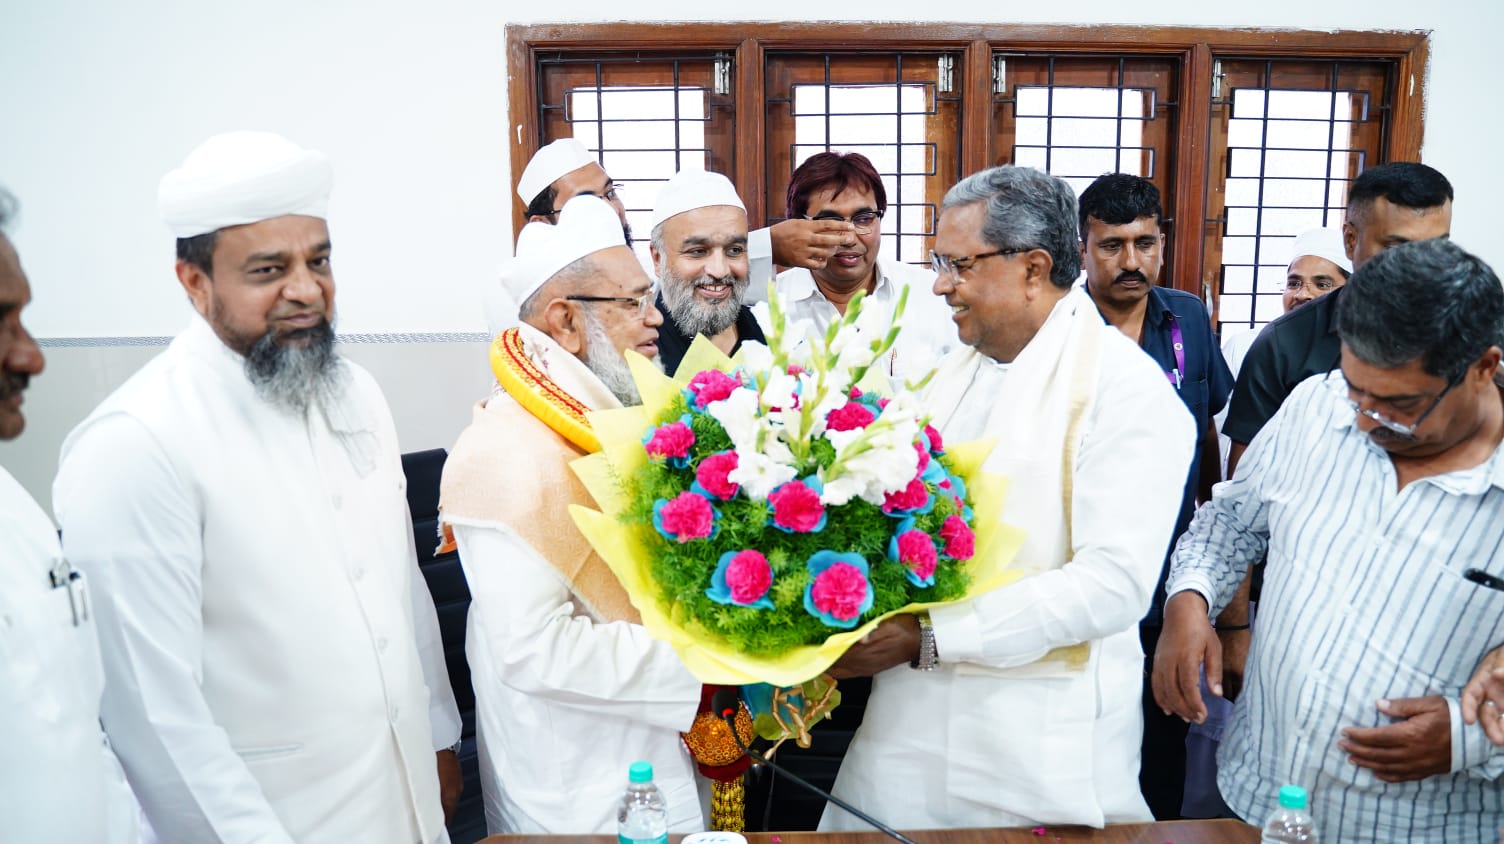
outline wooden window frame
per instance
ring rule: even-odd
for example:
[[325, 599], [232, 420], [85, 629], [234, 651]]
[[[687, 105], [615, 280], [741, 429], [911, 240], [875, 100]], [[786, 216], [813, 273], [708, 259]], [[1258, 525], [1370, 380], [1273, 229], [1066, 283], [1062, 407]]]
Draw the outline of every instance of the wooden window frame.
[[[764, 53], [779, 50], [859, 51], [864, 50], [951, 50], [963, 55], [956, 74], [963, 76], [961, 156], [963, 174], [985, 169], [993, 160], [991, 84], [969, 84], [991, 79], [993, 51], [1150, 55], [1178, 58], [1181, 63], [1180, 104], [1173, 179], [1179, 236], [1173, 239], [1171, 260], [1180, 270], [1175, 283], [1200, 296], [1201, 268], [1204, 255], [1199, 221], [1206, 220], [1213, 63], [1217, 57], [1292, 56], [1315, 59], [1381, 59], [1395, 62], [1395, 100], [1385, 139], [1384, 161], [1419, 160], [1423, 136], [1423, 104], [1430, 33], [1423, 31], [1329, 31], [1136, 26], [1042, 25], [942, 23], [765, 22], [679, 23], [541, 24], [507, 25], [509, 136], [511, 172], [518, 175], [539, 146], [535, 71], [539, 54], [599, 52], [604, 49], [724, 51], [735, 57], [735, 172], [727, 175], [742, 189], [750, 220], [766, 217], [763, 94]], [[508, 186], [513, 202], [514, 233], [526, 222], [525, 208]]]

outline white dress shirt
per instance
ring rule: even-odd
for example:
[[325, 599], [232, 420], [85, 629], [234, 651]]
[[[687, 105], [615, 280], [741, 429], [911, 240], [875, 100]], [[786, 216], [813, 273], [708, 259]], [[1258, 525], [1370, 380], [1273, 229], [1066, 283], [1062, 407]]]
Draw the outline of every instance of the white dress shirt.
[[[1139, 822], [1152, 819], [1138, 788], [1143, 657], [1137, 627], [1151, 600], [1176, 517], [1196, 435], [1190, 414], [1153, 361], [1101, 318], [1083, 291], [1062, 298], [1045, 325], [1012, 364], [999, 364], [967, 348], [944, 361], [925, 398], [947, 443], [997, 437], [997, 445], [984, 468], [1009, 479], [1001, 519], [1026, 533], [1014, 562], [1027, 576], [977, 597], [930, 610], [940, 666], [931, 672], [900, 665], [876, 676], [866, 714], [842, 766], [834, 793], [897, 828], [986, 827]], [[1062, 403], [1051, 379], [1075, 347], [1092, 377], [1074, 442]], [[854, 830], [863, 825], [845, 812], [828, 806], [820, 828]], [[1069, 319], [1091, 341], [1073, 347], [1061, 340]], [[1084, 665], [1054, 656], [1058, 649], [1084, 646]], [[1064, 486], [1065, 448], [1073, 449], [1068, 488]]]
[[90, 583], [81, 574], [70, 580], [53, 523], [7, 471], [0, 467], [0, 839], [19, 842], [93, 842], [116, 844], [137, 841], [136, 807], [98, 721], [103, 683]]
[[[886, 360], [880, 364], [881, 372], [901, 387], [905, 380], [918, 382], [933, 370], [943, 356], [961, 345], [950, 311], [943, 298], [932, 293], [934, 274], [930, 269], [899, 262], [890, 262], [880, 256], [877, 261], [877, 281], [873, 290], [864, 300], [864, 307], [883, 307], [890, 316], [905, 288], [909, 291], [899, 335]], [[786, 330], [793, 337], [823, 334], [831, 322], [841, 318], [840, 312], [820, 291], [809, 269], [793, 268], [778, 274], [776, 286], [785, 310]], [[760, 302], [753, 310], [766, 333], [769, 327], [767, 305]]]
[[[1480, 466], [1414, 481], [1399, 491], [1392, 460], [1355, 426], [1352, 408], [1330, 394], [1320, 374], [1300, 384], [1250, 445], [1232, 481], [1218, 485], [1213, 500], [1201, 508], [1173, 554], [1169, 594], [1191, 589], [1205, 596], [1214, 617], [1231, 599], [1249, 564], [1268, 550], [1263, 590], [1243, 687], [1225, 730], [1218, 758], [1218, 783], [1228, 807], [1255, 824], [1273, 812], [1280, 786], [1291, 782], [1307, 788], [1322, 840], [1348, 842], [1431, 841], [1493, 841], [1504, 826], [1504, 751], [1492, 746], [1479, 726], [1466, 727], [1460, 719], [1459, 692], [1484, 654], [1504, 641], [1504, 593], [1467, 580], [1463, 573], [1475, 568], [1504, 578], [1504, 446]], [[1345, 727], [1369, 728], [1394, 722], [1376, 709], [1377, 699], [1445, 697], [1451, 714], [1451, 772], [1402, 783], [1383, 783], [1368, 769], [1353, 765], [1337, 744]]]
[[443, 664], [435, 613], [416, 566], [395, 432], [375, 381], [352, 364], [343, 398], [300, 415], [271, 406], [258, 397], [244, 374], [242, 358], [224, 346], [201, 319], [92, 413], [65, 441], [53, 495], [68, 557], [93, 579], [107, 677], [103, 721], [154, 830], [164, 842], [386, 842], [400, 844], [445, 840], [434, 752], [457, 739], [460, 727]]

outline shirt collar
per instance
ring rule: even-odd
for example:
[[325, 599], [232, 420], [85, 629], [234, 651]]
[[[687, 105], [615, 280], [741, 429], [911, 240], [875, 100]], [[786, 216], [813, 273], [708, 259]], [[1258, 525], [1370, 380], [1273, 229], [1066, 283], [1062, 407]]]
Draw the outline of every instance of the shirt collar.
[[1168, 297], [1157, 284], [1148, 289], [1148, 305], [1145, 316], [1146, 322], [1152, 320], [1156, 328], [1161, 327], [1174, 319], [1174, 313]]
[[[787, 274], [786, 289], [780, 291], [785, 301], [796, 302], [806, 301], [816, 297], [826, 298], [819, 289], [810, 270], [806, 268], [800, 268], [800, 272]], [[885, 267], [885, 261], [880, 256], [876, 262], [876, 282], [870, 298], [884, 301], [894, 297], [896, 287], [889, 273]]]

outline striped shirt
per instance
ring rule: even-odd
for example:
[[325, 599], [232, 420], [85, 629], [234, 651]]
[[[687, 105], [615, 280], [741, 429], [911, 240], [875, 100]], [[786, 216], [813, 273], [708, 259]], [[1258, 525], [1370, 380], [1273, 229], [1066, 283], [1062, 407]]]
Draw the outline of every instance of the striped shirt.
[[[1313, 376], [1298, 386], [1244, 455], [1235, 480], [1218, 486], [1214, 500], [1200, 510], [1174, 553], [1169, 593], [1192, 589], [1206, 596], [1215, 616], [1230, 600], [1248, 564], [1267, 548], [1268, 564], [1243, 690], [1228, 724], [1218, 759], [1218, 782], [1227, 804], [1243, 818], [1259, 824], [1275, 809], [1280, 785], [1293, 782], [1308, 789], [1321, 840], [1346, 842], [1497, 841], [1504, 822], [1504, 753], [1490, 744], [1479, 726], [1463, 726], [1457, 698], [1482, 656], [1504, 640], [1504, 593], [1463, 579], [1472, 567], [1504, 578], [1504, 445], [1480, 466], [1415, 481], [1399, 492], [1391, 459], [1354, 425], [1354, 413]], [[1452, 718], [1451, 773], [1391, 785], [1352, 763], [1337, 745], [1343, 728], [1393, 723], [1376, 708], [1378, 698], [1446, 697]]]

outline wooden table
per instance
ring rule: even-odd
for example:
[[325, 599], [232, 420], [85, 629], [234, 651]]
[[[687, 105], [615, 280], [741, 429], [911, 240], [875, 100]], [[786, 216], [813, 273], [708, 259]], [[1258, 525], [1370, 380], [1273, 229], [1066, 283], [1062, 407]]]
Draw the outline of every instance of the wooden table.
[[[1055, 844], [1059, 842], [1089, 842], [1093, 844], [1257, 844], [1260, 836], [1257, 828], [1236, 821], [1216, 820], [1212, 821], [1186, 821], [1112, 826], [1101, 830], [1079, 827], [1044, 827], [1041, 835], [1030, 829], [960, 829], [925, 831], [904, 831], [905, 835], [922, 844]], [[786, 833], [746, 833], [749, 844], [882, 844], [891, 840], [876, 831], [855, 833], [790, 832]], [[508, 834], [487, 837], [480, 844], [564, 844], [571, 841], [580, 844], [617, 844], [614, 836], [594, 835], [522, 835]], [[684, 836], [674, 835], [669, 838], [675, 844]]]

